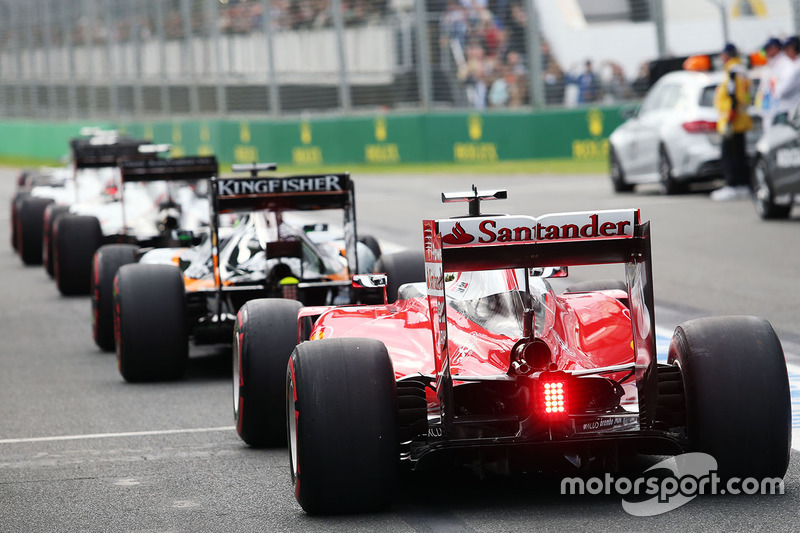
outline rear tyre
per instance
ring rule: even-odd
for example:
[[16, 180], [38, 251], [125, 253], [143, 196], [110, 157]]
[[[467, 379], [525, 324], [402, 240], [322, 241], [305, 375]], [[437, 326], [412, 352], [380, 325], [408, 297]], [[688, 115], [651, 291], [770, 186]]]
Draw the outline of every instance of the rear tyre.
[[47, 206], [55, 202], [48, 198], [30, 197], [21, 201], [16, 217], [18, 231], [17, 236], [17, 243], [20, 257], [25, 265], [37, 265], [42, 263], [42, 250], [43, 242], [42, 238], [44, 213]]
[[26, 199], [30, 197], [30, 193], [27, 191], [16, 192], [11, 202], [10, 217], [10, 234], [12, 247], [15, 251], [19, 252], [18, 235], [20, 230], [19, 225], [19, 220], [18, 215], [22, 202]]
[[183, 279], [179, 268], [169, 265], [137, 264], [122, 265], [115, 278], [114, 321], [119, 371], [127, 382], [139, 382], [178, 379], [183, 376], [188, 358], [188, 338], [186, 328], [186, 310]]
[[567, 293], [596, 291], [607, 290], [618, 290], [627, 291], [627, 285], [625, 281], [609, 279], [607, 280], [590, 280], [576, 283], [569, 286], [565, 291]]
[[615, 151], [612, 146], [609, 151], [609, 168], [612, 185], [615, 192], [620, 193], [630, 192], [634, 190], [634, 185], [630, 184], [625, 181], [625, 176], [623, 168]]
[[287, 371], [287, 410], [291, 473], [295, 496], [302, 508], [309, 514], [325, 514], [372, 511], [387, 507], [391, 501], [396, 483], [399, 455], [397, 394], [395, 377], [391, 361], [382, 342], [372, 339], [350, 338], [316, 340], [298, 345], [292, 354]]
[[89, 294], [90, 290], [91, 271], [93, 255], [102, 243], [103, 237], [99, 221], [95, 216], [63, 215], [59, 219], [54, 232], [54, 276], [59, 290], [64, 296]]
[[761, 219], [783, 219], [788, 218], [792, 208], [791, 200], [788, 205], [779, 205], [775, 203], [775, 199], [774, 190], [766, 161], [759, 158], [756, 162], [753, 170], [752, 183], [754, 203], [756, 211]]
[[359, 236], [359, 241], [370, 249], [376, 259], [380, 258], [382, 253], [380, 245], [378, 241], [374, 236], [370, 235], [365, 235], [360, 237]]
[[111, 351], [115, 350], [113, 304], [114, 278], [119, 268], [124, 265], [136, 262], [136, 252], [139, 246], [124, 244], [102, 245], [95, 254], [92, 264], [91, 285], [91, 294], [93, 329], [93, 338], [98, 347], [105, 351]]
[[55, 273], [54, 247], [53, 249], [55, 225], [61, 216], [69, 213], [69, 206], [65, 205], [59, 205], [51, 204], [45, 209], [43, 227], [43, 263], [46, 271], [52, 279]]
[[302, 306], [299, 301], [284, 299], [260, 299], [247, 302], [238, 312], [233, 341], [233, 403], [237, 432], [244, 442], [251, 446], [286, 446], [286, 422], [285, 415], [286, 387], [285, 376], [287, 364], [292, 351], [297, 344], [297, 315]]
[[390, 304], [397, 300], [398, 292], [399, 287], [406, 283], [421, 282], [425, 281], [425, 267], [424, 254], [421, 252], [406, 250], [400, 252], [382, 255], [376, 264], [376, 272], [387, 274], [387, 297]]
[[786, 365], [781, 344], [770, 323], [759, 317], [736, 316], [703, 318], [686, 322], [677, 327], [670, 344], [668, 362], [680, 366], [685, 391], [686, 429], [690, 450], [710, 454], [717, 460], [719, 474], [722, 478], [749, 477], [760, 479], [768, 477], [783, 477], [788, 467], [791, 442], [791, 404]]
[[659, 150], [659, 156], [658, 169], [660, 182], [666, 195], [675, 195], [685, 192], [686, 188], [684, 184], [674, 178], [673, 167], [670, 158], [666, 151], [665, 147], [661, 146]]

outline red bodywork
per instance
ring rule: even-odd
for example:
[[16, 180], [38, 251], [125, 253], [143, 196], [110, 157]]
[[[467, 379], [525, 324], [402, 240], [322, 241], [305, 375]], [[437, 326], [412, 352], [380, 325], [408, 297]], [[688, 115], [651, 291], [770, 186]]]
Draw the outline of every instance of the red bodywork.
[[[620, 300], [628, 296], [620, 290], [558, 295], [551, 291], [545, 301], [546, 319], [542, 333], [536, 336], [547, 343], [560, 370], [589, 369], [633, 362], [633, 357], [630, 312]], [[428, 302], [426, 297], [416, 297], [383, 306], [361, 306], [332, 308], [320, 316], [312, 333], [312, 338], [357, 337], [379, 338], [384, 343], [393, 362], [397, 380], [412, 374], [431, 375], [435, 373]], [[520, 338], [510, 338], [487, 331], [449, 307], [447, 311], [449, 337], [448, 346], [451, 357], [451, 371], [452, 375], [488, 376], [506, 373], [509, 367], [511, 349]]]

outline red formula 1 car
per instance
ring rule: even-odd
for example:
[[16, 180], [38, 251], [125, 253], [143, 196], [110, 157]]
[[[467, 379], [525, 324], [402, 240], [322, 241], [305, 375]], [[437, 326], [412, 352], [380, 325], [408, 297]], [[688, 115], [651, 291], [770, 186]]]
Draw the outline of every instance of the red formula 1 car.
[[[488, 471], [507, 473], [527, 471], [586, 472], [590, 468], [612, 469], [619, 459], [642, 453], [669, 455], [698, 450], [715, 456], [721, 476], [783, 477], [788, 465], [790, 445], [790, 396], [783, 349], [769, 322], [757, 317], [714, 317], [685, 322], [674, 331], [667, 364], [656, 363], [650, 227], [634, 209], [527, 216], [480, 215], [480, 200], [505, 196], [505, 191], [474, 191], [443, 196], [444, 201], [469, 201], [470, 216], [423, 222], [427, 283], [402, 285], [395, 304], [300, 309], [297, 319], [300, 342], [290, 355], [287, 373], [287, 415], [292, 479], [297, 500], [308, 513], [363, 511], [388, 505], [399, 467], [421, 470], [438, 458]], [[250, 309], [239, 343], [248, 358], [287, 358], [277, 347], [295, 333], [269, 325], [295, 319], [276, 305]], [[615, 264], [624, 266], [624, 291], [601, 282], [557, 294], [546, 276], [563, 275], [569, 265]], [[383, 285], [384, 277], [357, 277], [361, 285]]]

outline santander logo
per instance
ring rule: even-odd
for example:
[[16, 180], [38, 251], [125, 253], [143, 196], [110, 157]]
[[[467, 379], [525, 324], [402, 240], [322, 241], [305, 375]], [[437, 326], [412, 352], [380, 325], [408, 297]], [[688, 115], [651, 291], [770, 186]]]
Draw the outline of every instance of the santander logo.
[[474, 236], [466, 232], [459, 222], [456, 222], [450, 234], [442, 236], [442, 242], [449, 245], [464, 245], [472, 242], [475, 238]]
[[575, 240], [588, 240], [632, 237], [638, 220], [638, 209], [579, 212], [551, 214], [538, 217], [502, 215], [438, 221], [442, 237], [443, 246], [476, 246], [506, 243], [530, 243]]

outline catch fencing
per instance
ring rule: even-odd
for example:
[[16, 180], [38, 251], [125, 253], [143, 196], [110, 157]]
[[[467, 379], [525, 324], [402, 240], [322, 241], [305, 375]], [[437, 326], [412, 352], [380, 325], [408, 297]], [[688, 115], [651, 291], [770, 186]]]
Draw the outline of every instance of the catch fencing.
[[26, 0], [0, 0], [0, 117], [56, 120], [73, 119], [146, 119], [174, 117], [293, 117], [397, 111], [533, 109], [614, 103], [639, 98], [649, 84], [648, 61], [659, 57], [717, 51], [727, 39], [746, 49], [755, 49], [770, 36], [786, 37], [797, 32], [800, 0], [477, 0]]

